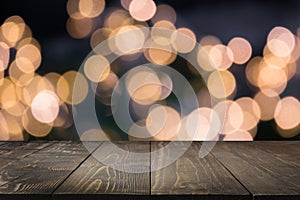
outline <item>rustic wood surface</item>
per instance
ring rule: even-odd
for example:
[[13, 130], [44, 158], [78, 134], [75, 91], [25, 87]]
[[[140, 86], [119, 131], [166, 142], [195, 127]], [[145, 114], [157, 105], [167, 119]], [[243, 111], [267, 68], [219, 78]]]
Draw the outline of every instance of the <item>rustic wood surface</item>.
[[[169, 142], [115, 142], [112, 146], [110, 142], [92, 142], [88, 144], [88, 151], [81, 142], [59, 141], [34, 141], [30, 142], [0, 142], [0, 200], [15, 199], [124, 199], [267, 199], [300, 199], [300, 142], [295, 141], [277, 142], [219, 142], [205, 158], [198, 157], [201, 142], [194, 142], [188, 147], [186, 142], [176, 142], [165, 151], [161, 151]], [[165, 165], [179, 150], [183, 150], [184, 154], [171, 164], [150, 173], [149, 170]], [[133, 156], [128, 152], [134, 152]], [[143, 173], [132, 173], [138, 171]]]
[[[65, 143], [50, 143], [50, 145], [43, 148], [36, 147], [37, 151], [36, 152], [9, 164], [0, 170], [0, 198], [3, 199], [11, 198], [16, 199], [23, 199], [39, 198], [51, 198], [52, 194], [55, 190], [90, 154], [87, 150], [85, 150], [81, 143], [76, 142], [76, 143], [71, 142]], [[16, 149], [20, 148], [23, 146], [18, 144]], [[18, 194], [27, 194], [23, 196]], [[36, 194], [34, 195], [28, 195], [30, 194]]]
[[1, 142], [0, 145], [0, 169], [1, 169], [12, 163], [28, 156], [52, 144], [52, 142], [33, 142], [29, 143], [25, 142]]
[[[118, 142], [114, 144], [119, 148], [125, 150], [125, 154], [121, 155], [120, 151], [115, 151], [115, 147], [107, 144], [109, 144], [108, 142], [104, 142], [95, 152], [94, 156], [89, 157], [57, 190], [54, 194], [55, 199], [66, 199], [66, 194], [76, 194], [83, 198], [89, 199], [97, 194], [130, 195], [150, 195], [149, 186], [150, 181], [149, 179], [150, 153], [149, 155], [150, 143], [148, 142]], [[104, 160], [110, 159], [112, 162], [111, 166], [115, 166], [114, 162], [117, 161], [119, 168], [127, 171], [116, 170], [100, 162], [95, 158], [100, 158]], [[129, 152], [146, 153], [145, 157], [141, 158], [137, 157], [129, 157]], [[139, 170], [140, 168], [144, 168], [149, 172], [141, 173], [131, 173], [131, 171]]]
[[[219, 164], [211, 154], [209, 154], [203, 159], [197, 156], [201, 146], [201, 143], [193, 143], [185, 152], [181, 157], [177, 159], [174, 163], [151, 174], [151, 194], [156, 195], [189, 195], [214, 196], [214, 199], [228, 197], [225, 199], [246, 199], [249, 195], [248, 191], [242, 186], [239, 183], [230, 173]], [[168, 156], [173, 152], [177, 150], [182, 146], [185, 148], [184, 142], [176, 142], [180, 145], [175, 145], [167, 151], [161, 151], [161, 154], [156, 158], [158, 162], [165, 162], [164, 158]], [[152, 152], [156, 151], [164, 146], [165, 142], [161, 142], [159, 143], [153, 143], [152, 147]]]
[[299, 199], [300, 189], [300, 157], [299, 153], [300, 151], [299, 142], [224, 142], [222, 143], [218, 143], [211, 152], [222, 165], [229, 170], [251, 194], [256, 199]]

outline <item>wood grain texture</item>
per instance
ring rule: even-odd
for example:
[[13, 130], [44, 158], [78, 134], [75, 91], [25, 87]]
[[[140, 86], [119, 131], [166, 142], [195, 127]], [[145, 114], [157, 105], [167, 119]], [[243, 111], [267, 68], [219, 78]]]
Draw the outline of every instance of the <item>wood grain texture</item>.
[[[201, 146], [201, 142], [194, 142], [185, 152], [182, 156], [169, 166], [151, 173], [151, 195], [193, 195], [188, 198], [200, 199], [199, 194], [201, 198], [226, 199], [248, 199], [250, 198], [249, 194], [235, 179], [231, 174], [218, 163], [212, 155], [208, 155], [202, 159], [198, 157], [198, 153]], [[151, 163], [156, 162], [160, 163], [165, 162], [167, 157], [172, 156], [172, 152], [180, 151], [180, 148], [185, 148], [184, 142], [176, 142], [178, 143], [167, 151], [163, 152], [155, 158], [151, 157]], [[164, 142], [151, 142], [151, 146], [152, 152], [164, 147], [168, 143]], [[170, 198], [167, 196], [160, 196], [157, 198]]]
[[[21, 159], [8, 165], [0, 171], [0, 195], [0, 199], [5, 199], [11, 196], [22, 197], [22, 196], [18, 194], [37, 194], [32, 197], [40, 197], [42, 194], [46, 198], [50, 198], [55, 189], [67, 178], [78, 165], [88, 157], [90, 153], [82, 147], [82, 145], [77, 142], [73, 144], [72, 142], [69, 143], [55, 143], [23, 159]], [[25, 195], [24, 198], [30, 198], [30, 195]]]
[[9, 142], [0, 141], [0, 149], [2, 145], [9, 143]]
[[56, 142], [54, 141], [38, 141], [24, 142], [20, 142], [16, 141], [14, 142], [1, 142], [0, 145], [0, 149], [13, 150], [11, 149], [20, 150], [28, 150], [33, 149], [37, 150], [42, 149]]
[[[149, 142], [119, 142], [115, 143], [116, 146], [109, 145], [110, 142], [104, 142], [94, 153], [95, 157], [91, 156], [62, 184], [54, 194], [54, 199], [66, 199], [68, 196], [71, 200], [73, 195], [66, 195], [69, 194], [76, 194], [77, 198], [79, 195], [81, 199], [88, 199], [94, 197], [98, 194], [113, 195], [109, 198], [116, 198], [120, 197], [121, 199], [126, 198], [134, 199], [144, 197], [140, 195], [150, 195], [150, 187], [149, 172], [141, 173], [132, 173], [130, 171], [150, 169], [150, 158], [149, 154], [150, 146]], [[131, 152], [141, 153], [145, 153], [145, 156], [141, 157], [130, 157]], [[115, 149], [119, 148], [124, 150], [124, 154], [119, 154], [121, 153]], [[121, 168], [126, 171], [117, 170], [112, 167], [115, 165], [120, 169]], [[99, 162], [96, 158], [100, 159], [107, 163], [105, 164]], [[106, 165], [109, 160], [113, 165]], [[136, 196], [130, 196], [132, 195], [138, 195]], [[124, 196], [117, 196], [122, 195]]]
[[300, 147], [300, 142], [298, 141], [260, 141], [258, 142], [254, 142], [253, 145], [256, 149], [259, 149], [270, 154], [274, 157], [282, 162], [286, 163], [288, 165], [296, 166], [300, 169], [300, 153], [299, 155]]
[[13, 162], [17, 161], [23, 158], [40, 150], [52, 144], [53, 143], [43, 142], [37, 142], [39, 143], [34, 142], [30, 143], [20, 142], [9, 142], [4, 143], [4, 141], [1, 146], [0, 144], [0, 169], [5, 167]]
[[[89, 153], [89, 152], [81, 142], [75, 141], [73, 142], [69, 141], [66, 141], [62, 142], [57, 142], [52, 145], [48, 147], [47, 147], [42, 151], [37, 152], [36, 154], [43, 156], [44, 155], [53, 155], [63, 157], [71, 156], [75, 156]], [[101, 143], [97, 142], [94, 142], [93, 149], [91, 150], [93, 150]]]
[[24, 142], [25, 144], [17, 148], [19, 150], [40, 150], [46, 147], [50, 146], [55, 143], [58, 143], [55, 141], [32, 141], [30, 142]]
[[17, 159], [5, 158], [0, 158], [0, 170], [8, 165], [13, 162], [17, 161]]
[[2, 142], [0, 146], [0, 149], [14, 149], [19, 147], [24, 146], [28, 143], [26, 142], [20, 142], [14, 141], [16, 142]]
[[222, 143], [218, 143], [212, 151], [212, 153], [236, 178], [248, 189], [255, 199], [299, 199], [300, 191], [300, 175], [299, 160], [300, 144], [298, 141], [291, 144], [279, 142], [273, 142], [272, 144], [268, 144], [265, 142], [224, 142]]
[[[36, 199], [113, 199], [225, 199], [255, 199], [266, 200], [281, 199], [288, 200], [299, 199], [300, 193], [300, 143], [296, 141], [278, 142], [219, 142], [205, 158], [201, 159], [198, 155], [201, 143], [195, 141], [191, 146], [187, 147], [185, 142], [176, 142], [166, 151], [158, 151], [168, 144], [168, 142], [97, 142], [85, 144], [78, 142], [59, 141], [49, 142], [0, 142], [0, 200], [15, 199], [29, 200]], [[157, 171], [149, 173], [150, 168], [154, 168], [165, 164], [181, 149], [185, 153], [172, 164]], [[134, 173], [132, 172], [144, 171], [144, 173]], [[90, 155], [91, 151], [95, 157]]]

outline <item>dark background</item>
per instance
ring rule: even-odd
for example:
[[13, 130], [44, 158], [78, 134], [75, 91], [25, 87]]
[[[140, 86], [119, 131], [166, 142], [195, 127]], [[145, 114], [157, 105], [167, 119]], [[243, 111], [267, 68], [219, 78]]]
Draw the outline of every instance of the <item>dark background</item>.
[[[261, 1], [255, 0], [249, 1], [227, 0], [228, 1], [216, 0], [163, 0], [159, 1], [154, 1], [158, 4], [165, 3], [173, 7], [177, 13], [177, 18], [176, 27], [184, 26], [190, 28], [196, 33], [197, 39], [205, 35], [215, 35], [226, 45], [231, 38], [237, 36], [244, 37], [251, 43], [253, 50], [252, 58], [257, 55], [261, 55], [268, 34], [271, 29], [276, 26], [284, 26], [296, 34], [297, 28], [300, 27], [300, 1], [296, 0], [272, 1], [273, 0]], [[40, 42], [42, 49], [42, 64], [37, 73], [42, 74], [53, 71], [61, 73], [71, 69], [78, 69], [83, 60], [90, 51], [89, 38], [83, 39], [74, 39], [69, 36], [66, 29], [66, 23], [68, 16], [66, 9], [66, 0], [54, 0], [50, 1], [42, 0], [28, 0], [24, 1], [16, 0], [0, 1], [0, 24], [8, 17], [14, 15], [18, 15], [22, 17], [32, 30], [33, 36]], [[258, 136], [254, 139], [283, 139], [275, 133], [274, 129], [275, 121], [261, 122], [258, 128]], [[238, 92], [236, 98], [243, 96], [254, 96], [251, 92], [241, 80], [245, 79], [244, 73], [238, 67], [234, 66], [230, 69], [236, 77], [238, 84]], [[280, 97], [292, 95], [300, 100], [299, 77], [289, 81], [286, 91]], [[121, 7], [119, 0], [106, 0], [106, 7]], [[290, 139], [300, 139], [299, 135]]]

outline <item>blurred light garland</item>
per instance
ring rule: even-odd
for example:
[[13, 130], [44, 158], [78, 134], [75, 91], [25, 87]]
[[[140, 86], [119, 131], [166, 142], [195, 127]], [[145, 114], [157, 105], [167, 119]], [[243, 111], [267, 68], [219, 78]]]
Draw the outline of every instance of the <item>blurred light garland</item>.
[[[105, 0], [68, 0], [66, 7], [69, 18], [66, 25], [67, 30], [70, 36], [77, 39], [90, 37], [90, 46], [96, 55], [89, 58], [85, 63], [83, 75], [76, 71], [68, 71], [62, 75], [52, 72], [42, 76], [36, 73], [41, 64], [42, 59], [40, 43], [32, 36], [32, 31], [20, 16], [12, 16], [6, 19], [0, 28], [0, 140], [26, 140], [29, 134], [36, 137], [43, 137], [48, 135], [54, 127], [67, 128], [73, 125], [71, 106], [81, 103], [86, 98], [89, 88], [95, 91], [97, 101], [109, 107], [113, 90], [119, 79], [117, 69], [112, 68], [105, 57], [110, 53], [96, 47], [99, 43], [113, 37], [117, 38], [109, 43], [107, 47], [110, 51], [120, 55], [124, 52], [133, 51], [120, 58], [130, 63], [143, 58], [151, 63], [159, 65], [171, 65], [177, 59], [177, 53], [187, 53], [195, 51], [194, 58], [205, 73], [209, 73], [208, 84], [198, 87], [197, 91], [200, 107], [181, 119], [177, 111], [170, 106], [164, 105], [150, 109], [151, 104], [164, 101], [171, 95], [172, 81], [167, 74], [150, 71], [130, 75], [126, 81], [126, 88], [133, 101], [131, 110], [139, 117], [136, 123], [148, 127], [150, 140], [170, 140], [176, 136], [181, 140], [191, 140], [189, 127], [193, 125], [196, 114], [201, 119], [200, 126], [196, 134], [195, 140], [204, 140], [209, 127], [213, 126], [218, 129], [222, 137], [210, 136], [210, 140], [251, 140], [255, 137], [259, 121], [274, 120], [276, 124], [276, 130], [281, 137], [288, 138], [298, 135], [300, 131], [300, 101], [293, 96], [279, 97], [285, 90], [290, 79], [300, 75], [299, 65], [300, 49], [300, 34], [296, 35], [286, 28], [278, 26], [274, 28], [269, 32], [262, 56], [258, 57], [252, 57], [252, 46], [245, 38], [237, 37], [232, 38], [228, 44], [223, 44], [218, 37], [209, 35], [200, 38], [198, 44], [195, 32], [187, 28], [175, 26], [177, 17], [176, 12], [171, 6], [164, 4], [158, 5], [152, 0], [121, 0], [122, 8], [105, 9]], [[233, 64], [240, 65], [244, 69], [248, 86], [256, 93], [254, 97], [242, 97], [234, 100], [238, 83], [235, 76], [229, 70]], [[89, 130], [82, 139], [92, 140], [96, 138], [107, 139], [111, 138], [110, 133], [96, 130]], [[207, 103], [208, 93], [216, 98], [226, 98], [221, 104], [227, 104], [225, 113], [219, 110], [219, 103], [213, 107]], [[75, 83], [75, 76], [81, 79], [81, 93], [72, 98], [72, 89]], [[224, 125], [211, 123], [211, 116], [225, 117]], [[157, 32], [155, 28], [150, 32], [141, 31], [142, 27], [152, 27], [173, 31]], [[151, 47], [141, 52], [133, 50], [140, 48], [146, 43]], [[16, 49], [16, 55], [11, 59], [10, 48]], [[224, 92], [220, 91], [219, 84], [224, 84]], [[186, 69], [194, 73], [187, 62]], [[129, 140], [143, 140], [129, 136]], [[159, 124], [161, 120], [167, 121], [164, 125]], [[102, 26], [97, 25], [99, 20], [103, 21]], [[217, 76], [213, 71], [217, 71], [221, 76]], [[196, 72], [195, 77], [202, 79]], [[99, 71], [104, 66], [107, 70]]]

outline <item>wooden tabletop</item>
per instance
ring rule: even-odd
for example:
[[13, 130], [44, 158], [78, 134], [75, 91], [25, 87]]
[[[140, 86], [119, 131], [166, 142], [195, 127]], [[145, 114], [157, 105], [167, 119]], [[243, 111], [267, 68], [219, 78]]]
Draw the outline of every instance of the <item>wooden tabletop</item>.
[[[226, 142], [218, 142], [207, 156], [203, 158], [198, 157], [202, 142], [193, 142], [175, 162], [157, 171], [149, 172], [154, 165], [163, 164], [174, 154], [186, 146], [184, 142], [177, 142], [171, 148], [156, 155], [154, 164], [154, 159], [149, 152], [153, 152], [165, 147], [169, 142], [113, 142], [125, 152], [148, 153], [149, 156], [142, 159], [124, 154], [120, 155], [113, 148], [108, 151], [104, 152], [102, 147], [109, 144], [109, 142], [98, 142], [90, 143], [89, 152], [81, 142], [57, 141], [39, 141], [37, 142], [0, 142], [0, 200], [15, 199], [62, 199], [163, 199], [263, 199], [267, 200], [280, 199], [300, 199], [300, 141], [286, 141]], [[118, 163], [125, 170], [117, 170], [98, 161], [93, 155], [99, 155], [107, 159], [117, 159]], [[140, 170], [145, 172], [139, 173], [134, 173], [127, 169]]]

